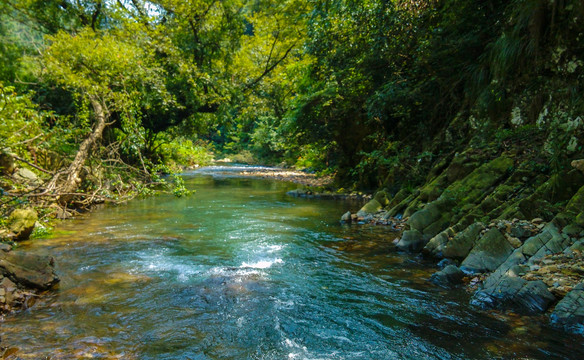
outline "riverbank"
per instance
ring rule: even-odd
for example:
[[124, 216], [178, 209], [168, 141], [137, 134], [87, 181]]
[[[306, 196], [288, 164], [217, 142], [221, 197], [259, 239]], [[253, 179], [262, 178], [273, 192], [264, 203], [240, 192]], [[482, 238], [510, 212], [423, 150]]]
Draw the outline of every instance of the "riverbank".
[[432, 276], [431, 281], [443, 287], [465, 286], [474, 294], [471, 303], [480, 308], [514, 312], [529, 315], [547, 313], [553, 326], [577, 334], [584, 335], [584, 269], [581, 255], [584, 250], [584, 179], [580, 161], [572, 162], [573, 168], [548, 178], [533, 178], [521, 158], [509, 153], [488, 159], [479, 157], [470, 150], [438, 165], [423, 185], [415, 189], [402, 189], [393, 194], [387, 190], [381, 190], [355, 214], [345, 213], [340, 220], [347, 223], [387, 225], [404, 231], [396, 242], [397, 250], [421, 255], [440, 262], [442, 269]]

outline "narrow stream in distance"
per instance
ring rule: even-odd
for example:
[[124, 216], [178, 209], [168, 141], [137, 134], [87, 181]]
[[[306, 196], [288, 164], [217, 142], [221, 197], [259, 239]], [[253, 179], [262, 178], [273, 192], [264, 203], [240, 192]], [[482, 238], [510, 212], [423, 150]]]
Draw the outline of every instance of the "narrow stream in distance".
[[133, 201], [126, 205], [100, 209], [83, 218], [60, 224], [54, 238], [30, 242], [24, 247], [36, 252], [53, 254], [57, 261], [57, 270], [62, 280], [57, 292], [38, 302], [32, 309], [9, 316], [0, 325], [2, 345], [18, 348], [17, 358], [27, 359], [291, 359], [584, 359], [583, 339], [550, 329], [538, 318], [508, 316], [480, 311], [468, 305], [469, 295], [463, 290], [447, 291], [426, 282], [435, 268], [414, 256], [396, 253], [392, 242], [395, 234], [385, 227], [343, 226], [337, 222], [343, 212], [356, 209], [357, 205], [341, 201], [296, 199], [284, 194], [297, 186], [289, 183], [218, 175], [220, 168], [185, 174], [185, 183], [197, 193], [189, 198], [162, 196]]

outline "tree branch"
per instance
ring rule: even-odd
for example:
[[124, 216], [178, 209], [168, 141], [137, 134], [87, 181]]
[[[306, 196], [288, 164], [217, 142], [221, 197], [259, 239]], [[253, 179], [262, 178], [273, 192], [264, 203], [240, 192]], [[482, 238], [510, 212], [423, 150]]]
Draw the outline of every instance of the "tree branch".
[[248, 83], [245, 87], [246, 89], [250, 89], [254, 87], [256, 85], [266, 76], [277, 67], [280, 63], [286, 59], [286, 58], [296, 45], [297, 41], [295, 41], [286, 51], [280, 59], [279, 59], [270, 66], [266, 68], [260, 76], [250, 83]]

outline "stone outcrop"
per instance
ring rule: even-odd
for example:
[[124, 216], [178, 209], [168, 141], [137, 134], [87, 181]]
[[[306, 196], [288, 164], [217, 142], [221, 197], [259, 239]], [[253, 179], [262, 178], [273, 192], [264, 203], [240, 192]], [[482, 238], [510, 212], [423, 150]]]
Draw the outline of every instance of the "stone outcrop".
[[392, 198], [386, 191], [376, 195], [368, 205], [368, 217], [357, 223], [389, 224], [395, 229], [403, 229], [401, 236], [395, 242], [398, 250], [423, 254], [427, 257], [454, 261], [461, 266], [450, 265], [432, 275], [430, 281], [442, 287], [452, 287], [462, 281], [468, 281], [473, 288], [478, 285], [472, 303], [483, 308], [508, 309], [525, 314], [543, 313], [558, 303], [552, 317], [557, 325], [570, 331], [581, 331], [582, 304], [578, 284], [584, 277], [584, 262], [582, 255], [584, 248], [584, 160], [572, 161], [572, 167], [555, 174], [534, 173], [532, 164], [517, 160], [513, 152], [489, 159], [489, 155], [468, 148], [466, 152], [441, 158], [428, 175], [425, 183], [416, 189], [399, 189]]
[[431, 282], [439, 286], [447, 288], [463, 284], [463, 279], [465, 276], [464, 272], [454, 265], [448, 265], [443, 269], [433, 274], [430, 279]]
[[22, 285], [31, 289], [44, 290], [50, 289], [54, 285], [60, 281], [54, 271], [54, 259], [49, 256], [38, 255], [20, 251], [10, 251], [8, 252], [0, 251], [0, 274], [14, 282]]
[[476, 291], [470, 303], [484, 308], [509, 309], [521, 314], [538, 314], [546, 311], [556, 298], [547, 290], [547, 286], [541, 281], [527, 281], [521, 278], [515, 277], [506, 277], [495, 286]]
[[580, 283], [561, 300], [556, 306], [551, 316], [551, 321], [553, 325], [560, 327], [569, 332], [577, 333], [584, 336], [584, 283]]
[[34, 229], [36, 221], [38, 220], [38, 215], [34, 209], [17, 209], [12, 212], [8, 219], [9, 229], [15, 236], [14, 239], [17, 240], [24, 240], [28, 239]]
[[30, 306], [29, 300], [35, 293], [53, 288], [60, 281], [54, 271], [54, 261], [52, 257], [33, 254], [21, 251], [12, 251], [10, 246], [6, 244], [1, 244], [0, 251], [0, 312], [10, 311], [18, 308]]

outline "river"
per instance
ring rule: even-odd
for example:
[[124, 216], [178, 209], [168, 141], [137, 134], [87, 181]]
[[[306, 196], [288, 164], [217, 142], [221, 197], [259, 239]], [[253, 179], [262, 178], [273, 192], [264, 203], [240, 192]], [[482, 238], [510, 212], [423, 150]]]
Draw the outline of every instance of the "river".
[[426, 282], [436, 266], [414, 256], [396, 253], [392, 240], [397, 235], [386, 227], [343, 226], [337, 221], [343, 212], [356, 209], [356, 204], [342, 201], [297, 199], [285, 194], [298, 186], [290, 183], [228, 176], [216, 168], [184, 174], [185, 184], [197, 193], [187, 199], [164, 195], [134, 201], [122, 206], [107, 206], [79, 219], [61, 223], [52, 238], [32, 241], [23, 246], [32, 251], [52, 254], [57, 260], [57, 271], [62, 280], [57, 291], [37, 302], [31, 309], [6, 317], [1, 326], [2, 344], [15, 347], [20, 359], [335, 359], [570, 359], [584, 358], [582, 339], [553, 330], [541, 318], [481, 311], [468, 305], [470, 296], [463, 289], [447, 291]]

